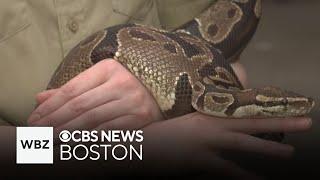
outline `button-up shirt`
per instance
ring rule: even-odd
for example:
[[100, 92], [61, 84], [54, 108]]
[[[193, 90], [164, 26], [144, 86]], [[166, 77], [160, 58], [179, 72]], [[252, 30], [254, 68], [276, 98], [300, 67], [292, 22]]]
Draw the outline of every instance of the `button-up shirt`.
[[169, 30], [175, 28], [191, 19], [200, 13], [209, 6], [212, 0], [100, 0], [0, 0], [0, 125], [6, 124], [17, 125], [25, 125], [28, 116], [35, 106], [35, 95], [39, 92], [44, 90], [52, 74], [69, 50], [73, 47], [81, 40], [91, 34], [99, 30], [113, 25], [130, 22], [144, 24]]

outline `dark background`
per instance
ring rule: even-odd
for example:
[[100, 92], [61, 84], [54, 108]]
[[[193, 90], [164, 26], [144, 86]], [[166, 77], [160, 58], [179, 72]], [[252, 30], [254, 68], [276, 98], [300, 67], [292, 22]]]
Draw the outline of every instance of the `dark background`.
[[[267, 85], [273, 85], [297, 92], [312, 97], [316, 100], [316, 106], [311, 114], [313, 121], [313, 125], [312, 130], [304, 133], [290, 134], [286, 135], [285, 142], [293, 145], [297, 148], [293, 159], [285, 162], [271, 161], [266, 163], [263, 170], [272, 177], [282, 175], [286, 176], [289, 175], [293, 176], [296, 175], [306, 176], [315, 175], [319, 176], [320, 158], [320, 102], [320, 82], [318, 78], [320, 77], [320, 45], [320, 0], [263, 0], [263, 16], [257, 31], [253, 39], [243, 54], [241, 60], [248, 72], [248, 76], [251, 87], [259, 87]], [[260, 159], [259, 163], [262, 164]]]

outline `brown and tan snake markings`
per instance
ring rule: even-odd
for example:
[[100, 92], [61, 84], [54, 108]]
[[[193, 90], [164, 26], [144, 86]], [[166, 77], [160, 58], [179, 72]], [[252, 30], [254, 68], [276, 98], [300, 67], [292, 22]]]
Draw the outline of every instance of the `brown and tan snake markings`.
[[261, 9], [261, 0], [257, 0], [255, 6], [254, 11], [257, 18], [260, 18], [262, 14]]
[[90, 36], [73, 48], [66, 57], [56, 71], [47, 88], [58, 88], [81, 72], [102, 60], [108, 58], [113, 58], [117, 60], [141, 81], [154, 97], [166, 118], [171, 118], [192, 112], [197, 111], [213, 116], [235, 118], [251, 117], [255, 118], [300, 116], [309, 113], [314, 104], [313, 100], [298, 94], [272, 87], [268, 87], [252, 89], [244, 89], [230, 66], [230, 62], [238, 57], [255, 32], [261, 13], [261, 0], [218, 0], [199, 16], [171, 32], [142, 25], [134, 24], [125, 24], [109, 27]]
[[[88, 68], [92, 66], [94, 64], [91, 60], [91, 54], [94, 49], [101, 40], [104, 39], [107, 33], [106, 31], [100, 31], [96, 33], [95, 33], [79, 43], [76, 47], [72, 49], [66, 57], [67, 58], [64, 58], [69, 60], [64, 60], [59, 66], [52, 77], [52, 79], [48, 85], [48, 89], [56, 88], [61, 86], [64, 84], [76, 75]], [[68, 73], [65, 72], [65, 70], [68, 70]]]
[[[243, 13], [240, 7], [236, 4], [232, 2], [228, 1], [218, 1], [215, 5], [211, 7], [213, 9], [209, 11], [207, 11], [201, 15], [195, 20], [197, 21], [199, 25], [199, 29], [201, 33], [202, 37], [208, 41], [215, 44], [219, 43], [224, 40], [226, 39], [226, 38], [231, 32], [235, 24], [238, 23], [243, 15]], [[222, 22], [221, 19], [225, 19]]]

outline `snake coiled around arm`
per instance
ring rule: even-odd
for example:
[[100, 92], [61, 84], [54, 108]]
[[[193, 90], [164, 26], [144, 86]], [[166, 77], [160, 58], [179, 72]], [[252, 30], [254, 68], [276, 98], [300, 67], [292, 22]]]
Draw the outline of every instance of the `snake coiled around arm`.
[[112, 58], [118, 61], [140, 80], [153, 96], [167, 119], [179, 116], [196, 111], [212, 116], [232, 118], [259, 118], [301, 116], [309, 113], [315, 103], [312, 99], [293, 92], [283, 90], [272, 86], [260, 88], [244, 89], [230, 65], [240, 55], [255, 32], [261, 15], [261, 0], [219, 0], [197, 17], [183, 25], [173, 31], [164, 30], [137, 24], [123, 24], [110, 27], [97, 32], [82, 41], [70, 51], [56, 71], [48, 85], [48, 89], [60, 87], [78, 74], [103, 59]]

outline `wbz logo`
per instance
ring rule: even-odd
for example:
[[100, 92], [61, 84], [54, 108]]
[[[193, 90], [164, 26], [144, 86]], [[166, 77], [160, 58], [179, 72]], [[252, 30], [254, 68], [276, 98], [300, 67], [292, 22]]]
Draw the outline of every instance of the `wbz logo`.
[[19, 164], [53, 164], [53, 128], [51, 127], [17, 127], [16, 136], [16, 163]]
[[23, 149], [50, 149], [48, 145], [50, 141], [48, 140], [41, 140], [43, 141], [39, 140], [20, 140], [21, 144]]

